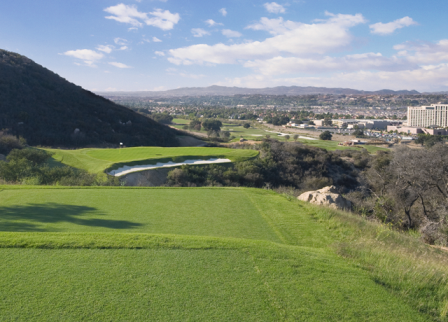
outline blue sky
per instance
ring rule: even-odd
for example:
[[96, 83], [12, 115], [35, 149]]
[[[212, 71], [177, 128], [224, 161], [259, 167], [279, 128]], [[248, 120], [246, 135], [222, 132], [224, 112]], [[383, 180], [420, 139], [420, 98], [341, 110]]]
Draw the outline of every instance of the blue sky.
[[120, 90], [124, 91], [163, 90], [176, 88], [217, 85], [247, 87], [304, 86], [346, 87], [367, 90], [377, 90], [385, 88], [430, 91], [448, 90], [448, 28], [446, 17], [448, 1], [384, 0], [367, 1], [341, 0], [252, 1], [248, 0], [211, 1], [207, 0], [131, 0], [127, 1], [95, 0], [15, 0], [0, 2], [0, 48], [20, 53], [76, 84], [93, 91]]

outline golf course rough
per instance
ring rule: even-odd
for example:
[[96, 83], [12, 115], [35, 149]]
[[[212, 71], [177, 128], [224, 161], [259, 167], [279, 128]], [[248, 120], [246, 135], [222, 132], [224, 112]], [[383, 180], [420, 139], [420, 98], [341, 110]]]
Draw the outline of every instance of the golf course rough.
[[0, 304], [2, 320], [50, 321], [55, 320], [73, 321], [86, 320], [237, 321], [427, 321], [426, 316], [373, 280], [367, 271], [354, 266], [334, 253], [331, 246], [337, 239], [325, 226], [315, 219], [316, 207], [296, 201], [290, 202], [282, 196], [266, 190], [241, 188], [73, 188], [2, 186], [0, 193], [0, 257]]

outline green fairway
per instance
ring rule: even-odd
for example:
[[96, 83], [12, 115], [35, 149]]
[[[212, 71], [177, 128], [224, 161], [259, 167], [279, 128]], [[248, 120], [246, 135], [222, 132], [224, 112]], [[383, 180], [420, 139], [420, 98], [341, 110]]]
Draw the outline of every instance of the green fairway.
[[375, 153], [378, 151], [388, 151], [388, 149], [371, 145], [360, 145], [353, 147], [341, 146], [337, 144], [341, 142], [336, 141], [320, 140], [311, 140], [301, 139], [299, 136], [298, 142], [300, 142], [307, 145], [322, 148], [330, 151], [339, 150], [348, 150], [346, 149], [354, 150], [358, 150], [365, 149], [370, 153]]
[[241, 150], [222, 148], [194, 147], [162, 148], [164, 147], [137, 147], [133, 148], [111, 149], [85, 149], [73, 150], [51, 149], [44, 149], [50, 152], [54, 153], [53, 158], [54, 160], [73, 167], [86, 170], [92, 173], [98, 173], [110, 169], [115, 169], [123, 165], [148, 164], [154, 164], [158, 162], [175, 161], [182, 161], [189, 158], [198, 158], [207, 159], [215, 157], [220, 157], [227, 158], [235, 162], [247, 160], [257, 156], [258, 152], [254, 150]]
[[[92, 188], [0, 186], [0, 309], [2, 321], [78, 321], [82, 320], [115, 321], [343, 321], [428, 321], [433, 309], [439, 310], [439, 301], [424, 293], [422, 299], [392, 291], [376, 274], [336, 254], [334, 246], [367, 224], [354, 228], [354, 217], [344, 222], [334, 217], [334, 212], [282, 196], [267, 190], [242, 188], [126, 188], [114, 187]], [[426, 303], [428, 308], [419, 310], [420, 303]]]
[[[241, 138], [248, 140], [260, 140], [265, 139], [268, 134], [271, 139], [282, 141], [294, 142], [293, 137], [294, 134], [289, 134], [290, 138], [286, 141], [285, 137], [276, 133], [268, 132], [262, 128], [252, 127], [246, 129], [240, 124], [233, 124], [224, 122], [221, 131], [228, 131], [236, 138], [231, 141], [236, 143]], [[357, 150], [364, 148], [370, 153], [375, 153], [380, 150], [386, 151], [389, 149], [370, 145], [361, 145], [356, 147], [340, 146], [338, 145], [339, 141], [312, 140], [300, 138], [300, 136], [305, 136], [300, 134], [297, 141], [310, 146], [317, 147], [332, 151], [335, 150], [347, 150], [345, 149]], [[173, 126], [181, 130], [185, 124], [189, 124], [189, 120], [177, 119], [172, 121], [180, 125]], [[287, 133], [289, 129], [284, 129], [282, 133]], [[202, 133], [206, 133], [205, 131], [201, 131]]]

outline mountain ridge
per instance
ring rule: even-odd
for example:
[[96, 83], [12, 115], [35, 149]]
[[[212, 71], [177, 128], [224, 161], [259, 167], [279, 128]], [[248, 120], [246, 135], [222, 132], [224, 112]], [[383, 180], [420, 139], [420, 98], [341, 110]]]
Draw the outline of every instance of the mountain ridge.
[[115, 96], [152, 97], [160, 97], [158, 98], [169, 97], [196, 96], [222, 96], [245, 95], [284, 95], [291, 96], [317, 94], [332, 94], [359, 95], [363, 94], [382, 95], [392, 94], [399, 95], [406, 95], [421, 94], [415, 90], [401, 90], [397, 91], [386, 89], [375, 91], [366, 91], [347, 88], [335, 88], [317, 87], [309, 86], [305, 87], [297, 86], [282, 86], [262, 88], [252, 88], [230, 87], [213, 85], [206, 87], [187, 87], [163, 91], [127, 91], [95, 92], [99, 95], [107, 97]]

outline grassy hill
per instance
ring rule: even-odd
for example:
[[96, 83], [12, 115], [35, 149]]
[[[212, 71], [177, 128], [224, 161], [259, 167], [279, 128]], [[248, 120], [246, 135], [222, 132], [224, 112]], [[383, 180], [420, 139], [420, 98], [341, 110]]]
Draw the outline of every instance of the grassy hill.
[[123, 165], [150, 164], [154, 164], [158, 162], [175, 161], [181, 161], [185, 159], [197, 158], [199, 159], [217, 157], [229, 158], [232, 161], [244, 161], [257, 156], [259, 152], [255, 150], [248, 150], [221, 148], [197, 147], [182, 147], [172, 148], [150, 147], [138, 147], [134, 148], [112, 149], [81, 149], [75, 150], [45, 149], [53, 154], [53, 159], [66, 165], [96, 173], [104, 171], [107, 169], [115, 169]]
[[30, 145], [59, 146], [83, 146], [108, 143], [117, 145], [121, 142], [128, 146], [152, 145], [157, 146], [178, 146], [173, 130], [135, 112], [88, 91], [67, 81], [56, 74], [21, 55], [0, 49], [0, 129], [8, 129], [12, 134], [24, 136]]
[[358, 217], [317, 207], [264, 190], [241, 188], [80, 188], [3, 186], [0, 192], [0, 257], [0, 279], [2, 320], [48, 321], [53, 320], [76, 321], [82, 320], [233, 321], [405, 321], [446, 320], [447, 293], [446, 254], [419, 242], [417, 237], [391, 231], [387, 226], [370, 223]]

